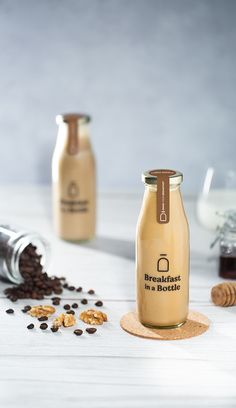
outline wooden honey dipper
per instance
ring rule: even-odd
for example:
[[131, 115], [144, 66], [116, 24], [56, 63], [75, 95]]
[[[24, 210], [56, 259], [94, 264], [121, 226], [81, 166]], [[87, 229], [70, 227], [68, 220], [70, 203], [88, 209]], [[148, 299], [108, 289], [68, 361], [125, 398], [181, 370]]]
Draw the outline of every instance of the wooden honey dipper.
[[213, 287], [211, 291], [211, 298], [214, 304], [218, 306], [228, 307], [231, 306], [236, 305], [236, 282], [224, 282]]

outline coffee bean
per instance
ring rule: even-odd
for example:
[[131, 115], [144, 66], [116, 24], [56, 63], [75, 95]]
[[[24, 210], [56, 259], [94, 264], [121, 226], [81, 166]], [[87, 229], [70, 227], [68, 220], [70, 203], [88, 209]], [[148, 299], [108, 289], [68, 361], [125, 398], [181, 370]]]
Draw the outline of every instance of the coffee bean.
[[63, 288], [67, 289], [68, 288], [68, 284], [66, 282], [63, 286]]
[[54, 305], [58, 305], [56, 306], [60, 305], [60, 300], [53, 300], [52, 303]]
[[31, 308], [31, 306], [27, 305], [22, 309], [23, 314], [24, 313], [27, 313]]
[[34, 324], [32, 323], [28, 325], [27, 328], [27, 329], [32, 330], [30, 329], [34, 329]]
[[88, 292], [88, 294], [92, 295], [96, 293], [95, 292], [93, 289], [90, 289]]
[[74, 310], [69, 310], [65, 313], [74, 315], [75, 314]]
[[57, 332], [58, 331], [58, 327], [51, 327], [51, 331], [53, 332]]
[[59, 301], [60, 303], [61, 299], [60, 297], [52, 297], [51, 300], [54, 301]]
[[95, 306], [99, 307], [103, 306], [103, 302], [99, 300], [100, 301], [95, 302]]
[[40, 326], [41, 331], [42, 330], [46, 330], [48, 327], [49, 326], [45, 323], [41, 323]]
[[81, 303], [85, 305], [86, 304], [88, 303], [87, 299], [83, 299], [82, 298]]
[[48, 317], [46, 316], [42, 316], [38, 318], [38, 321], [47, 321], [48, 319]]
[[74, 334], [77, 336], [81, 336], [83, 333], [84, 332], [80, 329], [76, 329], [75, 331], [74, 329]]
[[7, 309], [6, 312], [8, 314], [13, 314], [14, 312], [14, 310], [12, 309]]
[[94, 328], [90, 327], [92, 328], [86, 328], [86, 332], [90, 334], [94, 334], [97, 330], [98, 329]]
[[78, 304], [77, 303], [73, 303], [72, 306], [73, 310], [74, 309], [78, 308]]
[[70, 305], [68, 304], [66, 304], [62, 307], [66, 310], [70, 310]]
[[62, 289], [60, 288], [55, 288], [54, 291], [55, 294], [61, 294], [62, 293]]
[[82, 287], [78, 287], [76, 290], [77, 292], [81, 292], [82, 291]]
[[68, 290], [73, 291], [75, 290], [75, 287], [73, 286], [68, 286]]

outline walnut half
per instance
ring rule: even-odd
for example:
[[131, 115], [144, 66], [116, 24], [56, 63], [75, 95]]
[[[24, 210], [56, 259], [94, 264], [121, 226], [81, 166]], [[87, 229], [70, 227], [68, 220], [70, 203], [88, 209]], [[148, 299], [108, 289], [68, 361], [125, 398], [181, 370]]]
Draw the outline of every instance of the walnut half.
[[37, 318], [45, 316], [50, 316], [55, 313], [56, 309], [52, 306], [48, 305], [41, 305], [37, 306], [33, 306], [27, 313], [33, 317], [37, 317]]
[[100, 325], [107, 321], [107, 315], [104, 313], [100, 311], [92, 309], [88, 309], [90, 310], [83, 311], [80, 315], [80, 319], [85, 323], [95, 325]]

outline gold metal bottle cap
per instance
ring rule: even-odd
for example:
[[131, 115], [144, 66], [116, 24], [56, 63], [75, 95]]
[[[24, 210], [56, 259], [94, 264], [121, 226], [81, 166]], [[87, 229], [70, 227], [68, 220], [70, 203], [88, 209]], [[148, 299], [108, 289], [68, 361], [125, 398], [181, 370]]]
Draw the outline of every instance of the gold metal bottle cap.
[[169, 175], [169, 181], [170, 185], [177, 185], [182, 183], [183, 179], [183, 175], [181, 172], [173, 170], [165, 169], [155, 169], [153, 170], [145, 171], [142, 175], [142, 181], [147, 184], [154, 185], [158, 184], [157, 183], [157, 180], [158, 174], [164, 174]]
[[87, 123], [91, 121], [91, 117], [89, 115], [80, 113], [69, 113], [65, 114], [60, 114], [56, 116], [56, 122], [58, 125], [64, 122], [64, 123], [68, 123], [76, 121], [78, 121], [81, 123]]

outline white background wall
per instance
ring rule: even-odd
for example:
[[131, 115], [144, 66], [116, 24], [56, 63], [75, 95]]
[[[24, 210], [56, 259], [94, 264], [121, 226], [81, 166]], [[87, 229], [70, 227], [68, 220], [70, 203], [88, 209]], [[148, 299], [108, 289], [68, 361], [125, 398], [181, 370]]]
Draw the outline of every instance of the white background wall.
[[103, 190], [135, 190], [141, 188], [140, 174], [143, 169], [159, 167], [177, 168], [185, 173], [185, 192], [194, 193], [199, 189], [202, 174], [209, 163], [219, 163], [235, 168], [236, 137], [235, 133], [236, 81], [236, 0], [82, 0], [0, 0], [0, 143], [0, 183], [27, 182], [48, 183], [50, 179], [50, 161], [57, 131], [54, 118], [57, 113], [68, 111], [84, 111], [93, 115], [92, 138], [98, 162], [99, 188]]

